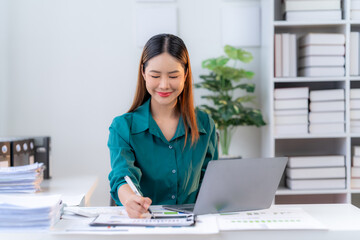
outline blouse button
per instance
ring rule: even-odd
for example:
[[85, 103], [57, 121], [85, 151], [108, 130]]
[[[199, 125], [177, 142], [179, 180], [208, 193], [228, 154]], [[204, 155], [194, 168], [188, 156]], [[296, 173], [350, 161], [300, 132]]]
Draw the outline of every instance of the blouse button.
[[172, 173], [174, 173], [175, 175], [176, 171], [175, 168], [174, 170], [173, 168]]
[[171, 145], [169, 145], [169, 149], [172, 149], [174, 147]]
[[172, 199], [175, 199], [175, 195], [172, 195]]

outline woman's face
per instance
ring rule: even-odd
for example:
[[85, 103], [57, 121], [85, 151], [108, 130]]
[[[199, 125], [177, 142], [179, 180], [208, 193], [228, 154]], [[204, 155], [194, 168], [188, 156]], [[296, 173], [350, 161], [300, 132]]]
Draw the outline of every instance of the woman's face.
[[145, 80], [147, 90], [152, 97], [152, 101], [156, 101], [153, 103], [159, 104], [164, 106], [169, 105], [175, 106], [178, 97], [184, 89], [185, 78], [185, 74], [184, 69], [182, 65], [177, 59], [173, 57], [169, 54], [165, 52], [149, 60], [144, 73], [143, 71], [143, 76]]

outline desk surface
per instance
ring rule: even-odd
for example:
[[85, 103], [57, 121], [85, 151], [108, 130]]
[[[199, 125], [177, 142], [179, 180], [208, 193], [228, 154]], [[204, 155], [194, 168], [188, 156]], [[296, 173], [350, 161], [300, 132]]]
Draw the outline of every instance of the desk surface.
[[[34, 194], [38, 195], [52, 195], [57, 194], [62, 195], [62, 199], [64, 203], [68, 206], [89, 206], [91, 196], [96, 187], [99, 179], [95, 176], [78, 176], [76, 177], [65, 177], [55, 178], [44, 180], [41, 184], [41, 191]], [[25, 195], [29, 195], [29, 193], [24, 193], [20, 194], [16, 193], [10, 195], [19, 195], [19, 197]], [[0, 196], [1, 199], [1, 193]]]
[[53, 194], [61, 194], [63, 202], [68, 206], [90, 206], [90, 199], [98, 183], [98, 178], [93, 176], [78, 176], [74, 177], [65, 177], [55, 178], [44, 180], [41, 184], [42, 192], [36, 194], [42, 194], [46, 195]]
[[[360, 235], [360, 209], [357, 208], [349, 204], [328, 204], [322, 205], [278, 205], [278, 207], [301, 207], [312, 216], [328, 227], [328, 230], [272, 230], [250, 231], [223, 231], [217, 234], [211, 235], [150, 235], [146, 236], [146, 240], [157, 239], [169, 239], [170, 236], [172, 240], [180, 239], [188, 239], [186, 240], [196, 239], [265, 239], [269, 240], [274, 239], [278, 240], [309, 239], [344, 239], [349, 240], [354, 239], [358, 240]], [[144, 239], [144, 235], [129, 235], [125, 236], [113, 235], [95, 235], [91, 234], [75, 235], [56, 235], [49, 232], [35, 232], [31, 233], [0, 233], [0, 239], [117, 239], [121, 238], [130, 239]]]

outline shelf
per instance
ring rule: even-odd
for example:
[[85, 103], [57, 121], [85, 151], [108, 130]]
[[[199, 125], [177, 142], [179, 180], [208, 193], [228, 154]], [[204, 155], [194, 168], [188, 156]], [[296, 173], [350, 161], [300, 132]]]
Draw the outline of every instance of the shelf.
[[295, 135], [291, 135], [275, 136], [275, 139], [310, 139], [325, 138], [329, 139], [330, 138], [345, 138], [348, 136], [345, 133], [343, 134], [321, 134], [323, 135], [315, 134], [311, 134]]
[[360, 20], [351, 20], [348, 22], [352, 25], [360, 25]]
[[351, 82], [352, 81], [360, 81], [360, 76], [353, 76], [349, 78]]
[[[320, 27], [327, 26], [339, 26], [344, 25], [348, 22], [346, 20], [334, 21], [321, 21], [317, 22], [307, 21], [290, 21], [281, 20], [277, 21], [274, 21], [274, 26], [277, 27], [290, 27], [288, 26], [295, 27], [307, 27], [322, 26]], [[359, 22], [356, 23], [358, 23], [360, 24]]]
[[[320, 194], [346, 194], [348, 191], [345, 189], [335, 189], [323, 190], [319, 189], [313, 190], [293, 190], [283, 187], [281, 188], [280, 188], [276, 191], [276, 195], [301, 195]], [[360, 194], [360, 189], [359, 192]]]
[[[349, 20], [351, 0], [341, 0], [342, 16], [348, 17], [340, 20], [330, 20], [326, 21], [306, 19], [299, 21], [289, 21], [281, 20], [282, 12], [281, 0], [266, 1], [262, 1], [264, 9], [269, 9], [268, 4], [273, 7], [272, 11], [264, 13], [262, 22], [263, 26], [261, 34], [263, 39], [262, 58], [262, 79], [264, 80], [261, 87], [263, 91], [262, 105], [267, 118], [273, 120], [268, 122], [268, 126], [264, 129], [263, 134], [262, 155], [274, 157], [277, 156], [314, 156], [341, 155], [345, 157], [346, 177], [346, 184], [350, 183], [349, 179], [352, 156], [352, 151], [351, 147], [355, 144], [360, 144], [360, 133], [351, 133], [349, 129], [350, 125], [350, 89], [360, 88], [360, 76], [350, 76], [350, 31], [360, 32], [360, 20]], [[308, 87], [309, 91], [339, 89], [344, 89], [344, 99], [345, 107], [344, 111], [346, 131], [342, 133], [318, 134], [311, 134], [311, 133], [299, 134], [277, 135], [274, 117], [274, 94], [273, 90], [277, 88], [297, 88], [299, 87]], [[309, 33], [339, 33], [344, 35], [345, 39], [345, 72], [344, 76], [312, 77], [305, 77], [301, 76], [291, 77], [274, 77], [275, 60], [274, 38], [275, 34], [286, 34], [286, 33], [294, 35], [297, 40]], [[275, 203], [283, 204], [302, 203], [351, 203], [354, 196], [360, 201], [360, 189], [350, 189], [349, 185], [344, 189], [291, 190], [287, 188], [285, 180], [286, 175], [285, 172], [276, 193]], [[299, 42], [294, 46], [299, 47]]]
[[[346, 81], [346, 77], [291, 77], [287, 78], [283, 77], [285, 78], [275, 78], [273, 79], [274, 83], [288, 83], [305, 82], [333, 82]], [[360, 82], [360, 77], [359, 77], [355, 79], [358, 79]]]

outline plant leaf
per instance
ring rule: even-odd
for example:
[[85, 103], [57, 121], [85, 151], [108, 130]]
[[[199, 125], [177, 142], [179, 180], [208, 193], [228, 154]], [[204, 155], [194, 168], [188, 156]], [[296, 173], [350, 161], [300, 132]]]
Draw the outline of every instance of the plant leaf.
[[252, 102], [255, 98], [255, 96], [254, 96], [244, 95], [246, 96], [239, 97], [234, 101], [238, 103], [248, 102]]
[[253, 91], [254, 93], [255, 88], [255, 84], [240, 84], [235, 86], [232, 88], [236, 89], [238, 88], [246, 90], [246, 92], [252, 93]]
[[202, 63], [202, 67], [211, 70], [213, 70], [218, 67], [225, 66], [229, 60], [229, 58], [222, 56], [221, 56], [217, 58], [211, 58], [203, 61]]
[[240, 48], [236, 48], [232, 46], [228, 45], [227, 44], [224, 48], [224, 50], [227, 55], [230, 59], [239, 60], [245, 63], [248, 63], [252, 61], [253, 59], [253, 57], [251, 53]]

